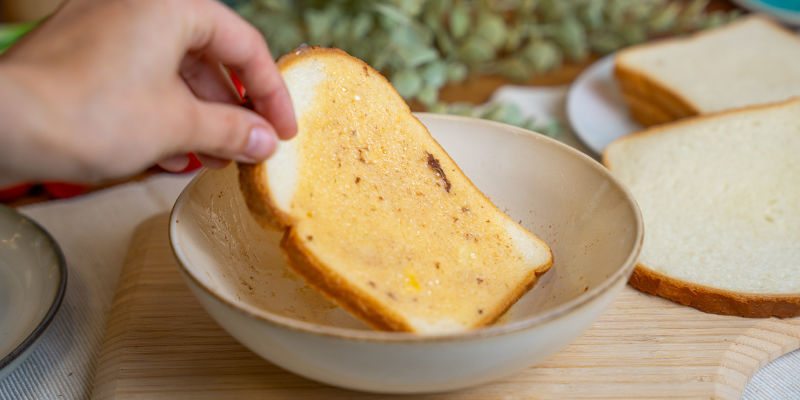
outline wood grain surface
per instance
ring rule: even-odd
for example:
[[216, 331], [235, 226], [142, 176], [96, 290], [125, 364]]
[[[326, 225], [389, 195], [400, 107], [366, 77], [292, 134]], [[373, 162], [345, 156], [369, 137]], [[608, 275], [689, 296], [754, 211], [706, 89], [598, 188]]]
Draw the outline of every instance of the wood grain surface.
[[[781, 355], [800, 347], [800, 319], [751, 319], [707, 314], [638, 292], [626, 286], [617, 300], [583, 335], [547, 361], [493, 383], [449, 393], [408, 397], [418, 399], [559, 399], [576, 398], [599, 399], [673, 399], [706, 398], [739, 399], [749, 379], [758, 368]], [[109, 317], [107, 331], [98, 362], [93, 399], [106, 399], [370, 399], [404, 397], [359, 393], [325, 386], [284, 371], [252, 353], [225, 332], [208, 316], [183, 282], [170, 250], [167, 235], [168, 217], [161, 215], [144, 222], [134, 235]]]

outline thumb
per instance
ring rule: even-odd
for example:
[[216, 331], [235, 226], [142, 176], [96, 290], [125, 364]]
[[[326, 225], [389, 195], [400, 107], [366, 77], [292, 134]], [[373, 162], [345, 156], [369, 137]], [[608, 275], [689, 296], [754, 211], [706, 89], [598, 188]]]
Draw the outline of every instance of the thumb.
[[219, 103], [195, 101], [194, 123], [190, 124], [193, 128], [186, 137], [187, 142], [185, 150], [203, 154], [223, 159], [233, 159], [238, 161], [251, 163], [263, 161], [273, 153], [277, 144], [277, 136], [274, 127], [256, 113], [237, 105]]

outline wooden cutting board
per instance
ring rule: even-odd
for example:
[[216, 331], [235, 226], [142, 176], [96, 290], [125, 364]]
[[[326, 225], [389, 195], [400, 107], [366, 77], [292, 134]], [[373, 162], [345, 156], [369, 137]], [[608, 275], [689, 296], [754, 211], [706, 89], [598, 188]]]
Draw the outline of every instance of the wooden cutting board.
[[[582, 336], [544, 363], [529, 368], [497, 382], [455, 392], [412, 398], [459, 399], [554, 399], [577, 398], [608, 399], [637, 398], [709, 398], [738, 399], [751, 375], [761, 366], [783, 354], [800, 347], [800, 319], [750, 319], [707, 314], [638, 292], [626, 286], [617, 300]], [[162, 214], [143, 223], [134, 235], [113, 303], [98, 363], [93, 394], [94, 399], [238, 399], [242, 398], [285, 399], [350, 399], [383, 398], [388, 396], [354, 392], [326, 386], [286, 372], [255, 355], [230, 336], [208, 316], [183, 282], [170, 250], [167, 234], [168, 218]]]

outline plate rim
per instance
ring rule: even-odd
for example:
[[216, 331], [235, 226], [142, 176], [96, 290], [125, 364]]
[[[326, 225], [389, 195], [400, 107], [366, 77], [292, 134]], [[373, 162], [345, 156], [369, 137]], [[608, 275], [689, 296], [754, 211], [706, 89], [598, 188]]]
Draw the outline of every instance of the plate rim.
[[42, 335], [52, 322], [62, 303], [66, 293], [67, 279], [68, 272], [65, 258], [63, 252], [53, 236], [38, 223], [31, 218], [10, 207], [4, 205], [0, 205], [0, 211], [14, 215], [24, 219], [33, 225], [34, 229], [38, 230], [49, 243], [56, 257], [60, 277], [56, 294], [47, 312], [42, 319], [23, 341], [8, 353], [0, 358], [0, 373], [8, 373], [13, 372], [5, 370], [24, 355]]

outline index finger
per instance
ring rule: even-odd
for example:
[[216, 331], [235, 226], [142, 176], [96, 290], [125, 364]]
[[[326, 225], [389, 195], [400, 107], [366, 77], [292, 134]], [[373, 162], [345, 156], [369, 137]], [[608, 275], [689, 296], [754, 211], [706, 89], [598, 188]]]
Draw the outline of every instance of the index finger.
[[229, 8], [216, 1], [210, 0], [202, 0], [195, 2], [201, 5], [193, 8], [196, 18], [191, 22], [187, 47], [190, 51], [196, 51], [215, 59], [234, 71], [245, 87], [256, 112], [265, 117], [274, 127], [280, 138], [285, 139], [291, 138], [296, 133], [297, 125], [289, 93], [278, 69], [270, 54], [267, 44], [258, 31]]

